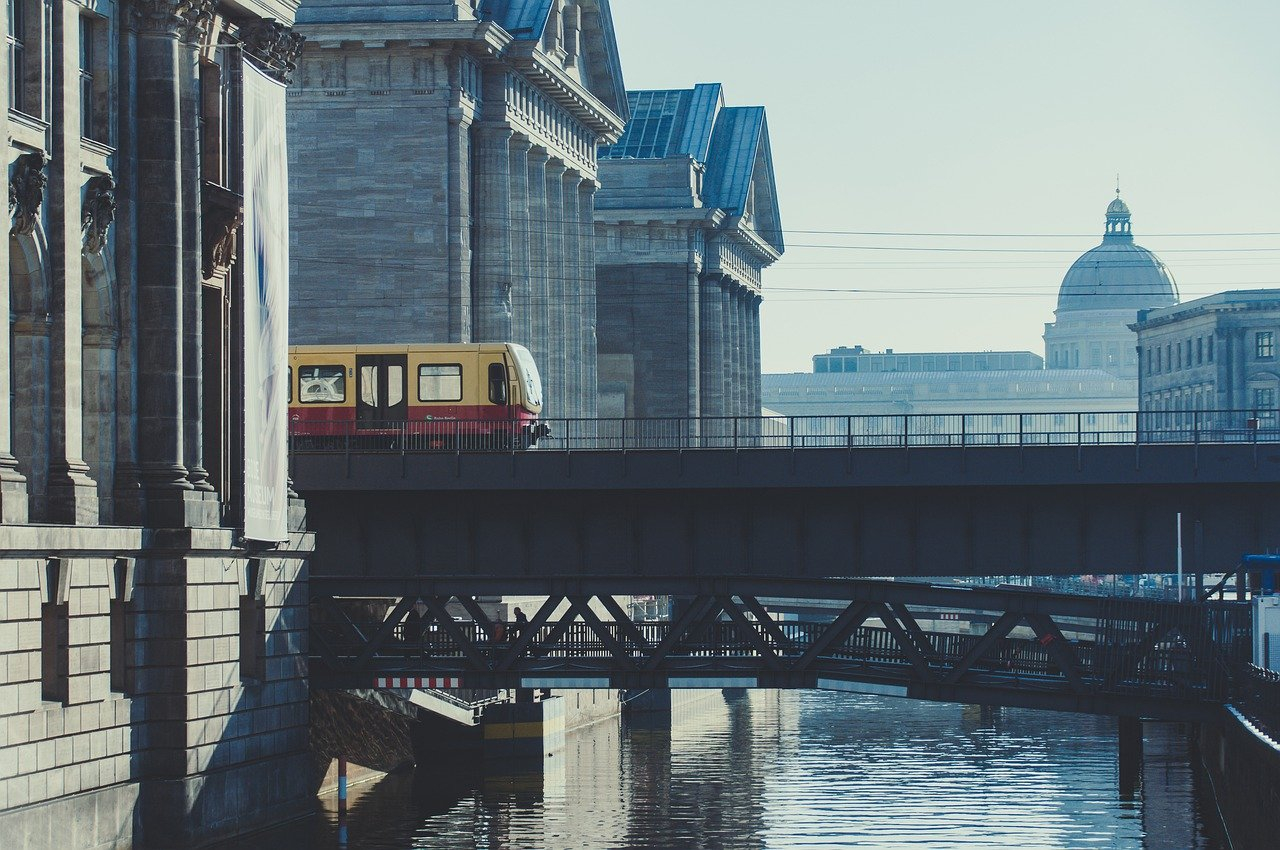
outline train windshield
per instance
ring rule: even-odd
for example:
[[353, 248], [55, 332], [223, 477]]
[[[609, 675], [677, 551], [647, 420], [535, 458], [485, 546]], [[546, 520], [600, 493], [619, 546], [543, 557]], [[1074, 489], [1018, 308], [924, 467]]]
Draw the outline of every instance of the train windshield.
[[538, 369], [530, 353], [525, 347], [511, 343], [510, 348], [515, 358], [524, 386], [526, 401], [531, 407], [539, 407], [543, 404], [542, 393], [542, 387]]

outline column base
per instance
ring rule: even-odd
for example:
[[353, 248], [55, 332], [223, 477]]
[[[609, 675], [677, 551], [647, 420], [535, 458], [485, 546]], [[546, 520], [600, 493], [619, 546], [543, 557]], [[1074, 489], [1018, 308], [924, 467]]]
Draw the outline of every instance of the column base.
[[27, 524], [29, 517], [29, 500], [25, 477], [18, 471], [16, 459], [4, 454], [0, 459], [0, 524]]
[[141, 488], [145, 499], [144, 524], [154, 528], [215, 527], [221, 526], [221, 504], [218, 500], [209, 498], [207, 493], [195, 490], [188, 478], [188, 471], [180, 464], [152, 466], [142, 466], [140, 478]]
[[78, 462], [69, 462], [51, 468], [48, 489], [48, 506], [47, 510], [49, 521], [71, 525], [96, 525], [100, 523], [99, 504], [96, 482], [88, 476], [88, 466]]

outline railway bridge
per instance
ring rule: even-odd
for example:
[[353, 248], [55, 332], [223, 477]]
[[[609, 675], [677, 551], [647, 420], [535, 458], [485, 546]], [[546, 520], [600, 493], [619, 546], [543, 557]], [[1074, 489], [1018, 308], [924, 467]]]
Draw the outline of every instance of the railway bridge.
[[1173, 571], [1179, 544], [1189, 573], [1215, 573], [1234, 568], [1242, 554], [1280, 548], [1280, 431], [1266, 429], [1248, 412], [1144, 423], [1132, 413], [929, 417], [792, 417], [774, 434], [775, 420], [628, 420], [551, 422], [553, 436], [530, 451], [490, 450], [481, 442], [425, 440], [420, 422], [320, 440], [296, 436], [291, 457], [294, 485], [305, 498], [318, 542], [310, 573], [316, 577], [650, 577], [649, 593], [661, 578], [780, 576], [807, 578], [1151, 573]]

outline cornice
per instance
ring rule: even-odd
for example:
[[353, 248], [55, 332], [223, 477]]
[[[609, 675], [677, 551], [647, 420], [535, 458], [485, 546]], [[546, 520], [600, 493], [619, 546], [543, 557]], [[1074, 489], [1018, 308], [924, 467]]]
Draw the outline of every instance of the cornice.
[[600, 145], [611, 144], [621, 137], [626, 125], [625, 121], [575, 79], [551, 62], [530, 42], [514, 42], [506, 52], [506, 56], [513, 66], [542, 87], [548, 94], [600, 137]]

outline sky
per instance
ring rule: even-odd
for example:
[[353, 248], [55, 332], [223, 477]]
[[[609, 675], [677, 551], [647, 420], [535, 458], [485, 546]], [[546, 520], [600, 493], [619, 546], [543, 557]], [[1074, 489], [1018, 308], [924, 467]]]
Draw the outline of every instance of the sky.
[[[1177, 280], [1183, 300], [1230, 289], [1280, 287], [1280, 61], [1277, 57], [1280, 3], [1234, 0], [1230, 3], [1070, 0], [893, 0], [611, 0], [627, 88], [687, 88], [698, 82], [722, 82], [729, 106], [766, 106], [787, 251], [766, 273], [761, 321], [764, 372], [810, 371], [812, 355], [844, 344], [909, 351], [1016, 349], [1043, 353], [1043, 324], [1052, 320], [1058, 286], [1074, 258], [1101, 241], [1105, 208], [1114, 196], [1117, 172], [1137, 243], [1158, 253]], [[880, 234], [976, 234], [982, 237], [871, 235]]]

